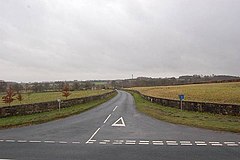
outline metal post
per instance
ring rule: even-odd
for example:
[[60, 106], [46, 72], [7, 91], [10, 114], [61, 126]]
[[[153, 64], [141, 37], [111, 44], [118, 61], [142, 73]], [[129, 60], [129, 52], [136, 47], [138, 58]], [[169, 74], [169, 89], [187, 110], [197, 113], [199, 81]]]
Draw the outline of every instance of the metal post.
[[61, 99], [57, 99], [57, 100], [59, 104], [58, 109], [59, 107], [59, 111], [60, 111], [61, 105]]
[[181, 110], [183, 110], [182, 103], [182, 99], [180, 102]]

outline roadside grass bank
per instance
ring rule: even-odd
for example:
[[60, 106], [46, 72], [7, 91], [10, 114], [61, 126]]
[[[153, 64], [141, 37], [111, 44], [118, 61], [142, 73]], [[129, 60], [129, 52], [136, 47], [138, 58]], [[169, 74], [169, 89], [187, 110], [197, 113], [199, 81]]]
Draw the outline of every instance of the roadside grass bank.
[[[11, 106], [15, 105], [26, 104], [38, 103], [42, 102], [55, 101], [58, 99], [65, 100], [66, 98], [62, 96], [62, 92], [44, 92], [40, 93], [22, 93], [22, 95], [23, 99], [21, 103], [17, 100], [13, 101], [13, 103], [11, 103]], [[67, 98], [69, 99], [80, 98], [90, 96], [98, 95], [106, 93], [111, 92], [111, 90], [86, 90], [84, 91], [70, 91], [71, 95]], [[4, 103], [3, 103], [1, 99], [0, 100], [0, 107], [7, 106], [9, 105]], [[0, 98], [5, 94], [3, 93], [1, 93]]]
[[185, 96], [185, 101], [204, 102], [211, 103], [232, 104], [240, 104], [240, 82], [230, 82], [228, 83], [218, 83], [200, 84], [182, 85], [170, 86], [166, 86], [144, 87], [137, 87], [129, 88], [129, 90], [136, 90], [145, 95], [152, 96], [152, 97], [170, 99], [179, 100], [178, 94], [184, 94]]
[[179, 124], [208, 129], [222, 131], [226, 131], [231, 132], [240, 133], [240, 117], [236, 116], [221, 115], [217, 114], [205, 113], [196, 112], [188, 111], [182, 111], [179, 109], [168, 107], [163, 106], [155, 103], [152, 103], [142, 98], [139, 94], [129, 91], [128, 92], [132, 94], [135, 100], [137, 110], [157, 119], [177, 124]]
[[48, 112], [44, 112], [30, 115], [19, 116], [15, 116], [3, 118], [0, 118], [0, 129], [7, 128], [11, 128], [25, 126], [43, 123], [50, 121], [67, 117], [78, 114], [93, 108], [111, 99], [117, 95], [117, 93], [115, 93], [104, 99], [97, 100], [82, 104], [66, 108], [62, 108], [60, 111], [56, 110]]

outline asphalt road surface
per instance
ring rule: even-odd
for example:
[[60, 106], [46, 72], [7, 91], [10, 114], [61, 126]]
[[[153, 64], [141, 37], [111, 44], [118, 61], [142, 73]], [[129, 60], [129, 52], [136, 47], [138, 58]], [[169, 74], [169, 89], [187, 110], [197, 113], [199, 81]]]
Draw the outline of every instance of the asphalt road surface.
[[12, 129], [0, 130], [0, 159], [29, 160], [89, 160], [93, 159], [100, 160], [104, 159], [119, 160], [127, 159], [136, 160], [190, 160], [240, 160], [240, 134], [236, 134], [224, 132], [213, 131], [195, 128], [163, 122], [144, 115], [136, 111], [133, 98], [130, 94], [123, 91], [118, 91], [118, 95], [111, 100], [93, 109], [78, 115], [38, 125]]

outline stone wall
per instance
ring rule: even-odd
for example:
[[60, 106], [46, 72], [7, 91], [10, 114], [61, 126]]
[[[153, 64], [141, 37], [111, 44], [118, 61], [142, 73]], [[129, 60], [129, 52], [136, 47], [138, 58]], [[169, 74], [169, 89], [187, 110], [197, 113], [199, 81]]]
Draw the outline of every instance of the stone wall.
[[[183, 106], [183, 110], [194, 111], [203, 112], [207, 112], [217, 114], [227, 115], [240, 116], [240, 105], [228, 104], [209, 103], [199, 102], [187, 101], [183, 101], [182, 106]], [[134, 92], [139, 94], [145, 99], [154, 103], [157, 103], [162, 105], [180, 109], [180, 100], [174, 100], [170, 99], [158, 98], [146, 95], [143, 94], [138, 91], [134, 91]], [[128, 90], [131, 91], [133, 90]]]
[[[46, 112], [58, 109], [59, 105], [60, 104], [56, 101], [49, 101], [51, 102], [46, 102], [30, 104], [17, 105], [13, 106], [5, 107], [0, 108], [0, 117], [4, 117], [20, 115], [27, 115], [37, 113]], [[71, 99], [67, 100], [63, 100], [61, 103], [61, 108], [64, 108], [74, 106], [74, 105], [86, 103], [95, 100], [103, 99], [107, 97], [108, 97], [116, 92], [117, 91], [114, 91], [100, 95], [86, 97], [80, 98]]]

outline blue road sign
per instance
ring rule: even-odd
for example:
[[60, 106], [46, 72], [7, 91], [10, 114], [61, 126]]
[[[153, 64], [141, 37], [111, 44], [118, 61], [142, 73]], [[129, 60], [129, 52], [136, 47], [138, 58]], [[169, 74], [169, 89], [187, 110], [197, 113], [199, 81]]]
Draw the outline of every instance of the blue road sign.
[[182, 93], [180, 96], [179, 94], [179, 98], [181, 101], [184, 100], [184, 95]]

